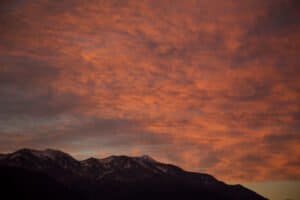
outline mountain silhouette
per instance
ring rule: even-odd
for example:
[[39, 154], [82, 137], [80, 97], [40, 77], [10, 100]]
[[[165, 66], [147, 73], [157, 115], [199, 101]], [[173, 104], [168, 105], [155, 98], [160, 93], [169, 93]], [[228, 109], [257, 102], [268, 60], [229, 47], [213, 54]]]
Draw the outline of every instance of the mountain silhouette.
[[207, 174], [190, 172], [184, 170], [174, 165], [159, 162], [149, 156], [145, 155], [140, 157], [118, 156], [111, 156], [103, 159], [91, 158], [82, 161], [78, 161], [68, 154], [61, 151], [50, 149], [44, 150], [22, 149], [12, 153], [0, 155], [0, 161], [1, 189], [5, 192], [2, 195], [10, 197], [9, 199], [46, 199], [97, 200], [107, 199], [111, 200], [120, 199], [194, 199], [217, 200], [264, 200], [267, 199], [254, 192], [240, 185], [229, 185], [216, 179], [212, 176]]

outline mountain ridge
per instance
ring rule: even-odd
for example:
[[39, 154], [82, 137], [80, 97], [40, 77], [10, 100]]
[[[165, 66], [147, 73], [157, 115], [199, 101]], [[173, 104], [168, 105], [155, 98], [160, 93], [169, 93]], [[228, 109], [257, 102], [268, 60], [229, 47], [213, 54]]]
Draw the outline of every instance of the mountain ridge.
[[44, 174], [73, 191], [79, 191], [85, 199], [100, 199], [100, 196], [108, 197], [113, 189], [121, 190], [120, 195], [112, 194], [115, 196], [107, 199], [117, 199], [121, 196], [127, 199], [135, 199], [136, 193], [142, 193], [142, 191], [150, 197], [163, 199], [164, 195], [171, 196], [175, 199], [181, 196], [192, 195], [204, 196], [207, 199], [235, 199], [264, 200], [265, 198], [246, 188], [240, 185], [229, 185], [208, 174], [199, 173], [186, 171], [174, 165], [162, 163], [146, 155], [133, 157], [123, 155], [117, 156], [115, 155], [100, 159], [91, 157], [83, 160], [77, 160], [70, 155], [62, 151], [51, 149], [41, 150], [29, 149], [21, 149], [12, 153], [4, 154], [0, 157], [0, 166], [8, 168], [27, 170]]

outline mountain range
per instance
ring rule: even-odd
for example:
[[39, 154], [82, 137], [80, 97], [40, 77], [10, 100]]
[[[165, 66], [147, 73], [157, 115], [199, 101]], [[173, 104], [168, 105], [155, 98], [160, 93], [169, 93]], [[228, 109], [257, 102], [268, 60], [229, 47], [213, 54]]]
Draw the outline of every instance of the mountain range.
[[44, 150], [22, 149], [15, 152], [6, 154], [0, 154], [0, 186], [4, 196], [10, 199], [29, 199], [33, 200], [42, 199], [100, 200], [133, 199], [194, 199], [217, 200], [265, 200], [266, 198], [240, 185], [230, 185], [218, 180], [210, 175], [202, 173], [188, 172], [174, 165], [159, 162], [146, 155], [138, 157], [120, 156], [111, 156], [101, 159], [93, 158], [89, 158], [85, 160], [79, 161], [68, 154], [58, 150], [49, 149]]

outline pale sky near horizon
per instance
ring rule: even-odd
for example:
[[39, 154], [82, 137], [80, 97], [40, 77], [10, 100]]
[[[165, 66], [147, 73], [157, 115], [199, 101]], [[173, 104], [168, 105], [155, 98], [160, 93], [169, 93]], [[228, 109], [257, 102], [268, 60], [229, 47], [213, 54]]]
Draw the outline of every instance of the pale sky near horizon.
[[300, 185], [300, 181], [273, 181], [275, 182], [271, 182], [251, 183], [244, 183], [243, 185], [270, 199], [271, 200], [296, 200], [300, 199], [300, 189], [299, 191]]

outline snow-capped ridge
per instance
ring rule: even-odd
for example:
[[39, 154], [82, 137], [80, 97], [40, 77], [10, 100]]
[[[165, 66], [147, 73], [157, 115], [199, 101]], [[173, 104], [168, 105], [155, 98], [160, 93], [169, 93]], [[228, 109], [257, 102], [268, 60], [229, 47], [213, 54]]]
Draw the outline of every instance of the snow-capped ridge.
[[143, 155], [137, 158], [144, 160], [145, 161], [154, 162], [158, 162], [150, 156], [148, 155]]
[[100, 165], [101, 164], [101, 160], [93, 157], [89, 157], [91, 158], [88, 158], [84, 160], [80, 161], [81, 164], [85, 166]]
[[40, 150], [25, 148], [24, 148], [7, 155], [10, 159], [13, 159], [17, 157], [23, 157], [27, 155], [30, 156], [32, 156], [43, 159], [51, 159], [53, 160], [62, 158], [66, 158], [70, 159], [75, 160], [72, 156], [59, 150], [51, 149]]
[[[104, 174], [109, 171], [109, 172], [121, 170], [144, 170], [151, 174], [164, 174], [173, 173], [174, 169], [178, 170], [171, 165], [161, 163], [157, 161], [150, 156], [146, 155], [132, 157], [124, 155], [114, 155], [103, 158], [99, 158], [91, 157], [84, 160], [78, 161], [70, 155], [59, 150], [52, 149], [38, 150], [25, 148], [9, 154], [4, 154], [2, 157], [3, 160], [8, 159], [12, 165], [19, 165], [23, 167], [25, 166], [27, 167], [33, 164], [38, 168], [46, 168], [50, 163], [54, 163], [62, 168], [67, 169], [71, 169], [75, 171], [80, 171], [79, 173], [93, 172], [101, 173], [98, 175]], [[49, 162], [46, 165], [42, 164], [45, 161]]]

